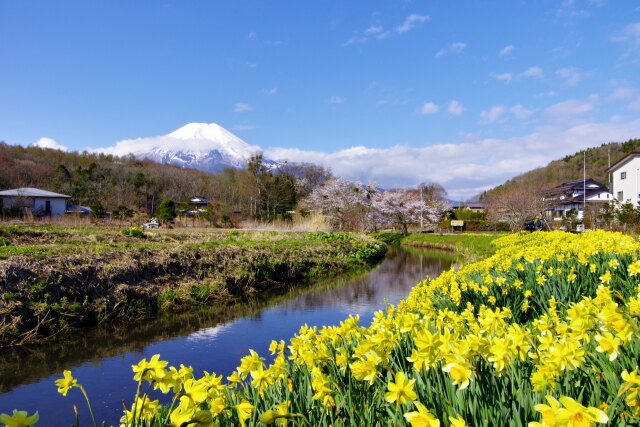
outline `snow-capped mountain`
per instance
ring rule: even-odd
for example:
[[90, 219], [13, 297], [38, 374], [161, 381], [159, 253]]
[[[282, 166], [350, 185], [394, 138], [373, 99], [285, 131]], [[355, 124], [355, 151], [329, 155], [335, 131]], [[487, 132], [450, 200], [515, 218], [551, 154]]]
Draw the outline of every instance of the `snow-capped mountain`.
[[247, 161], [251, 156], [261, 151], [260, 147], [250, 145], [232, 133], [215, 123], [190, 123], [166, 135], [152, 138], [141, 138], [119, 142], [120, 150], [127, 144], [130, 148], [130, 152], [140, 159], [147, 158], [157, 162], [209, 171], [216, 171], [226, 167], [241, 168], [246, 167]]

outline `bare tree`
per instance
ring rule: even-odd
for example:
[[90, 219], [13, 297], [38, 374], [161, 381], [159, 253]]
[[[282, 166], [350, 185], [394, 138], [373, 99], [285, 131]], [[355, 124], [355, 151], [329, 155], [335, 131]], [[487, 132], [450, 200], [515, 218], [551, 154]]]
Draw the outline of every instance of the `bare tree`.
[[487, 218], [492, 221], [503, 221], [508, 223], [512, 231], [519, 231], [523, 230], [525, 221], [534, 219], [542, 216], [547, 207], [547, 203], [540, 192], [533, 189], [528, 189], [524, 187], [514, 187], [494, 196], [487, 201]]

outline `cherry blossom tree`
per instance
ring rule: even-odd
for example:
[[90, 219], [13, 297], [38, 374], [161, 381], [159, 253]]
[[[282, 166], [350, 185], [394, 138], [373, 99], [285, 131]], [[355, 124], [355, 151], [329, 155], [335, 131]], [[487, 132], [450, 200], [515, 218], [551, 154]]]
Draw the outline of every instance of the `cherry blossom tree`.
[[322, 213], [335, 230], [362, 230], [366, 228], [366, 219], [371, 208], [371, 198], [376, 189], [374, 184], [365, 185], [359, 182], [353, 181], [338, 177], [331, 177], [320, 186], [315, 188], [311, 193], [301, 204], [302, 208]]
[[440, 222], [445, 212], [450, 209], [450, 205], [443, 197], [445, 193], [441, 186], [436, 184], [422, 185], [419, 189], [393, 189], [378, 193], [373, 196], [372, 204], [374, 209], [381, 214], [387, 223], [392, 223], [396, 225], [402, 230], [403, 234], [408, 234], [408, 229], [409, 225], [418, 223], [434, 225]]

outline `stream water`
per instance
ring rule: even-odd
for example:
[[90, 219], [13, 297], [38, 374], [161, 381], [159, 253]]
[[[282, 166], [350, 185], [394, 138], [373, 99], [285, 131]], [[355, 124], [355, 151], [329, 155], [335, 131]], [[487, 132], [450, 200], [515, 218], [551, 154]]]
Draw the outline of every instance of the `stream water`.
[[13, 409], [27, 410], [30, 414], [39, 410], [41, 426], [70, 426], [75, 418], [73, 404], [79, 408], [81, 425], [91, 424], [85, 401], [78, 389], [71, 389], [67, 397], [58, 394], [54, 381], [62, 376], [63, 370], [70, 369], [89, 394], [97, 419], [107, 421], [108, 425], [118, 425], [122, 412], [122, 400], [130, 404], [136, 390], [131, 366], [158, 353], [173, 366], [183, 364], [192, 366], [197, 377], [205, 370], [227, 376], [237, 367], [240, 358], [247, 354], [250, 347], [266, 358], [271, 340], [290, 339], [304, 323], [311, 326], [334, 325], [351, 315], [360, 314], [360, 325], [368, 326], [375, 311], [382, 310], [387, 302], [395, 304], [408, 295], [411, 288], [426, 276], [435, 277], [452, 266], [451, 258], [437, 254], [391, 248], [383, 261], [374, 270], [340, 276], [303, 286], [294, 286], [281, 294], [229, 306], [215, 306], [173, 316], [166, 316], [124, 328], [106, 324], [80, 333], [59, 342], [10, 352], [0, 352], [0, 413], [12, 413]]

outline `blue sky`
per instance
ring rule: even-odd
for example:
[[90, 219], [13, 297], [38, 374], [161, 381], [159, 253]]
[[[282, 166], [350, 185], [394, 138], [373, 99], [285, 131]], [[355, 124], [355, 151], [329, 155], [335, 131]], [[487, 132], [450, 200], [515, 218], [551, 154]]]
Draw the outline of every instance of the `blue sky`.
[[28, 146], [44, 136], [71, 150], [111, 147], [118, 141], [166, 134], [190, 122], [216, 122], [274, 157], [322, 163], [348, 178], [377, 181], [385, 187], [414, 185], [425, 180], [441, 182], [453, 197], [464, 198], [557, 157], [606, 142], [640, 136], [640, 2], [624, 0], [446, 1], [108, 1], [0, 1], [0, 141]]

